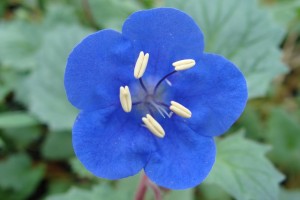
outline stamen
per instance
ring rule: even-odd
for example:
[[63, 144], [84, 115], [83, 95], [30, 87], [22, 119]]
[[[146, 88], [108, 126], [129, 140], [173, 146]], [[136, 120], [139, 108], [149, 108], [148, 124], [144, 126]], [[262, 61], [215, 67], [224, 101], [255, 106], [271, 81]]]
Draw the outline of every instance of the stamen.
[[149, 114], [147, 114], [146, 117], [143, 117], [142, 120], [150, 132], [151, 132], [158, 137], [163, 138], [165, 136], [165, 132], [164, 130], [158, 122]]
[[145, 55], [143, 51], [141, 51], [137, 60], [134, 71], [134, 77], [137, 79], [141, 78], [143, 75], [146, 69], [148, 62], [149, 58], [149, 54], [147, 52]]
[[174, 101], [171, 101], [171, 103], [170, 110], [177, 114], [178, 115], [184, 118], [191, 118], [192, 114], [191, 111], [182, 105]]
[[195, 60], [191, 59], [185, 59], [183, 60], [182, 60], [175, 62], [172, 64], [175, 68], [176, 71], [186, 70], [195, 66], [196, 63]]
[[160, 114], [164, 119], [165, 117], [163, 112], [160, 108], [160, 106], [159, 106], [155, 103], [154, 102], [150, 102], [150, 103]]
[[154, 89], [153, 95], [156, 96], [157, 90], [161, 83], [167, 78], [177, 72], [176, 70], [166, 75], [161, 79], [159, 80]]
[[126, 112], [130, 112], [132, 108], [132, 103], [131, 96], [128, 86], [123, 87], [122, 85], [120, 88], [120, 99], [121, 105], [124, 111]]

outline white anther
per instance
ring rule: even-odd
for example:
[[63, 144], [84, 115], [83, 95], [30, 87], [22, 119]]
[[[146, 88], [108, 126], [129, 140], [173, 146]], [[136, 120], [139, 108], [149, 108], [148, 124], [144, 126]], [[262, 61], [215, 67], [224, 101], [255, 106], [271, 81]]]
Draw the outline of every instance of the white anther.
[[186, 59], [182, 60], [175, 62], [172, 64], [175, 68], [176, 71], [185, 70], [186, 70], [195, 66], [196, 63], [195, 60], [191, 59]]
[[134, 71], [134, 77], [137, 79], [141, 78], [143, 75], [146, 69], [148, 62], [149, 58], [149, 54], [147, 52], [145, 55], [143, 51], [141, 51], [137, 60], [136, 63]]
[[184, 118], [191, 118], [192, 114], [191, 111], [182, 105], [174, 101], [171, 101], [171, 103], [170, 110], [177, 114], [178, 115]]
[[126, 112], [130, 112], [132, 108], [132, 103], [131, 96], [128, 86], [122, 87], [121, 85], [120, 90], [120, 99], [121, 105], [124, 111]]
[[142, 120], [147, 128], [151, 132], [156, 136], [160, 138], [163, 138], [165, 136], [165, 132], [164, 130], [158, 122], [149, 114], [147, 114], [146, 117], [143, 117]]

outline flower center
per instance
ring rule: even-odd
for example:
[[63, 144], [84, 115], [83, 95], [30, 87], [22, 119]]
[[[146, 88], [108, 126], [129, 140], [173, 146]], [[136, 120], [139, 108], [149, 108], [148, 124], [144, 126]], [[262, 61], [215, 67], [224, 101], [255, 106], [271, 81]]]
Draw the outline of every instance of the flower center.
[[152, 117], [155, 111], [159, 113], [163, 118], [169, 117], [169, 119], [172, 115], [174, 113], [184, 118], [191, 118], [192, 114], [191, 111], [179, 103], [175, 101], [171, 101], [169, 105], [161, 101], [158, 97], [158, 91], [159, 87], [163, 81], [166, 81], [168, 85], [172, 86], [172, 83], [167, 78], [172, 75], [178, 71], [185, 70], [195, 66], [195, 60], [191, 59], [186, 59], [177, 61], [172, 64], [174, 66], [175, 70], [167, 74], [158, 81], [153, 90], [151, 94], [143, 82], [142, 77], [146, 70], [149, 58], [149, 54], [141, 51], [136, 62], [134, 70], [134, 77], [139, 80], [139, 82], [146, 95], [141, 101], [133, 102], [131, 96], [130, 91], [128, 86], [123, 87], [122, 85], [120, 88], [120, 102], [124, 112], [130, 112], [133, 106], [142, 106], [147, 109], [148, 114], [142, 118], [145, 127], [152, 133], [156, 136], [162, 138], [165, 136], [165, 132], [161, 125]]

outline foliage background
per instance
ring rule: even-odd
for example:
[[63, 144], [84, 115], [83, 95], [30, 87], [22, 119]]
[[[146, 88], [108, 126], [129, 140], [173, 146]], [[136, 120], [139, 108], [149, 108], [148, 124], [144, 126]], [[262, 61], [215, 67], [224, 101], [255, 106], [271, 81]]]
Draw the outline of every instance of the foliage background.
[[[70, 105], [66, 99], [63, 84], [63, 77], [67, 56], [76, 43], [88, 34], [100, 29], [109, 28], [120, 30], [123, 22], [129, 14], [137, 10], [165, 6], [176, 7], [190, 14], [197, 22], [205, 34], [206, 51], [222, 54], [237, 64], [246, 76], [250, 98], [245, 111], [242, 116], [227, 134], [216, 139], [218, 151], [216, 164], [204, 183], [194, 189], [179, 191], [164, 191], [164, 199], [181, 200], [201, 199], [206, 200], [231, 199], [286, 200], [300, 199], [300, 0], [292, 0], [141, 0], [0, 0], [0, 199], [7, 200], [38, 199], [55, 200], [133, 199], [140, 175], [117, 181], [109, 181], [96, 178], [86, 171], [74, 155], [71, 142], [71, 127], [78, 111]], [[153, 199], [153, 194], [149, 191], [146, 199]]]

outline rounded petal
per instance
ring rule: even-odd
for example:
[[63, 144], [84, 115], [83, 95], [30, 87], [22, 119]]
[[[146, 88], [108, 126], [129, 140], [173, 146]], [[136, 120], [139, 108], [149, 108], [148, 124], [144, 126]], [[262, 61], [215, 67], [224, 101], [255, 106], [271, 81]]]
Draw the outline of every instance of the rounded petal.
[[141, 50], [150, 55], [147, 69], [144, 76], [150, 75], [152, 79], [154, 74], [156, 79], [159, 79], [168, 73], [175, 70], [171, 63], [184, 59], [192, 59], [197, 60], [201, 57], [204, 47], [204, 41], [202, 32], [191, 17], [184, 13], [174, 8], [157, 8], [149, 10], [141, 11], [132, 14], [125, 22], [122, 31], [123, 35], [128, 38], [133, 42], [134, 46], [135, 57], [137, 58]]
[[141, 119], [135, 119], [134, 115], [127, 114], [120, 108], [109, 107], [101, 110], [89, 112], [90, 111], [84, 111], [79, 114], [73, 128], [73, 145], [76, 155], [86, 168], [96, 176], [109, 179], [117, 179], [131, 176], [139, 172], [144, 166], [148, 160], [149, 154], [154, 148], [153, 136], [145, 128], [141, 126]]
[[202, 182], [208, 175], [214, 163], [216, 154], [215, 145], [213, 138], [202, 136], [196, 133], [183, 123], [182, 122], [174, 123], [174, 121], [169, 120], [169, 122], [163, 123], [164, 127], [168, 127], [166, 130], [166, 136], [162, 139], [157, 139], [157, 143], [158, 147], [156, 152], [151, 154], [149, 160], [144, 169], [147, 176], [155, 183], [160, 186], [171, 189], [185, 189], [194, 187]]
[[208, 136], [216, 136], [222, 134], [227, 131], [238, 118], [244, 110], [247, 100], [248, 95], [246, 81], [243, 75], [235, 65], [223, 57], [218, 55], [210, 54], [205, 54], [200, 62], [196, 67], [181, 73], [180, 72], [170, 78], [172, 85], [171, 89], [174, 93], [172, 98], [191, 110], [192, 114], [191, 118], [184, 121], [196, 132]]
[[131, 43], [127, 40], [118, 32], [111, 30], [103, 30], [88, 36], [76, 46], [69, 56], [65, 73], [65, 88], [69, 101], [76, 107], [80, 109], [91, 110], [100, 109], [119, 102], [119, 90], [120, 86], [128, 85], [130, 82], [134, 80], [133, 75], [133, 69], [134, 63]]

